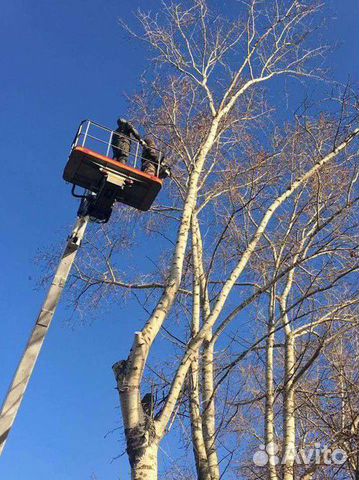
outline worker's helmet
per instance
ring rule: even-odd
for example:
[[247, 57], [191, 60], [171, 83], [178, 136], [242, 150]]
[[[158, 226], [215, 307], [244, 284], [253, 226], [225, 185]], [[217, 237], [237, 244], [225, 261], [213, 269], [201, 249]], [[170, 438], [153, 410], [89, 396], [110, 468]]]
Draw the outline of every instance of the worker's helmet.
[[126, 124], [127, 123], [125, 119], [121, 118], [120, 117], [117, 121], [118, 126], [120, 127]]

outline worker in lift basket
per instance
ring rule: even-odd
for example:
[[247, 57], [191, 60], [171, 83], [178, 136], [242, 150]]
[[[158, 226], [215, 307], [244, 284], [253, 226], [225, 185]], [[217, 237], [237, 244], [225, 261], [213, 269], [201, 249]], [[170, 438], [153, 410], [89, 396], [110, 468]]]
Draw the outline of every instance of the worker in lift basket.
[[164, 162], [161, 153], [156, 149], [156, 145], [153, 139], [147, 136], [142, 143], [143, 144], [142, 157], [142, 163], [141, 170], [151, 175], [158, 176], [161, 178], [167, 178], [170, 174], [170, 170], [168, 166]]
[[113, 159], [114, 159], [122, 163], [127, 163], [131, 148], [131, 139], [133, 138], [137, 140], [137, 141], [141, 141], [141, 138], [138, 132], [131, 123], [124, 119], [120, 118], [117, 120], [118, 128], [113, 132], [111, 144], [113, 151]]

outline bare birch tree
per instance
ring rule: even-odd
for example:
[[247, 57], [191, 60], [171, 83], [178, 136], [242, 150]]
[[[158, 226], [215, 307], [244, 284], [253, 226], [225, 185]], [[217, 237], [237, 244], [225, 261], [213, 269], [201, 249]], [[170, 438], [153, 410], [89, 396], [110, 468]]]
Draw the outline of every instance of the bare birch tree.
[[[298, 364], [298, 339], [307, 338], [309, 345], [319, 329], [325, 328], [318, 341], [326, 344], [335, 335], [327, 326], [337, 320], [338, 312], [353, 305], [349, 294], [326, 300], [316, 314], [310, 310], [304, 317], [301, 308], [306, 308], [328, 279], [336, 286], [350, 271], [341, 272], [341, 249], [333, 266], [322, 266], [322, 256], [331, 255], [331, 240], [326, 243], [325, 234], [356, 203], [357, 159], [353, 150], [359, 134], [355, 109], [350, 101], [343, 102], [338, 118], [333, 114], [316, 119], [304, 118], [281, 129], [274, 124], [265, 88], [281, 77], [293, 77], [302, 81], [322, 79], [321, 60], [327, 49], [312, 38], [320, 18], [321, 4], [315, 1], [304, 3], [297, 0], [265, 3], [258, 0], [235, 4], [237, 18], [221, 16], [203, 0], [162, 4], [159, 14], [138, 13], [142, 33], [130, 32], [145, 42], [154, 54], [155, 72], [144, 81], [143, 90], [133, 100], [133, 112], [146, 131], [151, 133], [166, 151], [173, 170], [173, 179], [167, 191], [167, 204], [153, 207], [146, 225], [147, 231], [158, 232], [168, 242], [168, 249], [156, 263], [158, 271], [135, 279], [120, 273], [116, 253], [119, 246], [106, 232], [104, 248], [89, 262], [85, 254], [74, 278], [87, 292], [100, 289], [99, 296], [116, 291], [147, 295], [142, 303], [151, 310], [143, 328], [136, 332], [128, 358], [113, 366], [119, 394], [132, 479], [157, 479], [159, 446], [188, 401], [192, 441], [198, 479], [219, 480], [223, 455], [219, 453], [218, 440], [227, 415], [216, 412], [217, 391], [249, 352], [256, 352], [266, 344], [265, 397], [265, 443], [276, 440], [274, 407], [276, 399], [274, 352], [277, 335], [284, 339], [285, 351], [283, 390], [284, 401], [283, 444], [288, 451], [296, 443], [295, 388], [304, 367], [316, 353], [302, 345]], [[216, 358], [216, 347], [250, 308], [269, 294], [267, 327], [238, 355], [230, 354], [230, 363], [221, 365]], [[164, 334], [176, 348], [176, 358], [165, 372], [157, 372], [164, 393], [160, 402], [153, 389], [145, 395], [141, 388], [145, 385], [151, 354]], [[283, 479], [294, 478], [293, 456], [284, 464]], [[335, 170], [342, 167], [350, 181], [335, 183]], [[270, 462], [269, 479], [282, 478], [274, 462]], [[139, 216], [130, 215], [127, 225], [134, 231], [134, 223]], [[334, 204], [338, 189], [342, 203]], [[100, 256], [103, 269], [94, 261]], [[176, 332], [169, 326], [178, 321]]]

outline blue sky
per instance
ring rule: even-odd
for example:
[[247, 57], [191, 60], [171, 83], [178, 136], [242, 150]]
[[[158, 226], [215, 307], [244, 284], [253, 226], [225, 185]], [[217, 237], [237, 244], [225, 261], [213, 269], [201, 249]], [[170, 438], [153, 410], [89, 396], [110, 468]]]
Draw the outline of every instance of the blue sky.
[[[69, 186], [62, 181], [62, 172], [74, 133], [80, 120], [90, 118], [109, 126], [114, 124], [117, 117], [126, 113], [126, 102], [123, 94], [134, 92], [148, 59], [143, 57], [140, 45], [128, 42], [118, 23], [119, 16], [129, 19], [136, 8], [156, 8], [160, 2], [152, 0], [88, 0], [38, 1], [32, 2], [13, 0], [3, 2], [0, 35], [1, 65], [2, 69], [0, 94], [1, 116], [2, 207], [0, 211], [1, 228], [0, 347], [0, 396], [4, 396], [46, 291], [37, 287], [41, 264], [35, 262], [38, 252], [53, 248], [70, 230], [76, 211], [76, 202], [71, 198]], [[16, 423], [0, 463], [0, 478], [8, 480], [30, 479], [43, 480], [88, 480], [94, 472], [99, 479], [129, 478], [126, 456], [111, 463], [111, 459], [121, 453], [118, 430], [105, 438], [106, 433], [119, 425], [118, 399], [110, 365], [127, 355], [133, 332], [139, 327], [127, 321], [138, 313], [133, 308], [129, 311], [116, 305], [116, 311], [109, 310], [89, 325], [66, 322], [69, 314], [63, 306], [59, 308]], [[338, 40], [340, 44], [330, 61], [336, 78], [344, 82], [349, 75], [358, 80], [358, 48], [355, 33], [358, 29], [358, 8], [356, 0], [328, 1], [337, 16], [328, 32], [330, 43]]]

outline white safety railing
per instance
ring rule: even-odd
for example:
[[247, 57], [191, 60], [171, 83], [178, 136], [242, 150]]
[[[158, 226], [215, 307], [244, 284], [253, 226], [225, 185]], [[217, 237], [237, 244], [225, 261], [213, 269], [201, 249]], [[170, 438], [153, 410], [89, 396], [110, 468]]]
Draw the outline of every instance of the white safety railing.
[[130, 150], [128, 154], [126, 164], [134, 168], [141, 170], [143, 161], [153, 163], [156, 169], [156, 175], [159, 176], [161, 163], [163, 159], [163, 155], [160, 150], [151, 147], [151, 150], [155, 150], [158, 154], [159, 161], [154, 162], [149, 159], [144, 159], [142, 156], [143, 147], [137, 139], [122, 134], [89, 120], [85, 120], [81, 122], [72, 145], [71, 150], [76, 147], [80, 146], [95, 151], [95, 152], [110, 158], [116, 158], [115, 152], [119, 150], [118, 147], [114, 141], [115, 136], [118, 136], [128, 140], [130, 146]]

